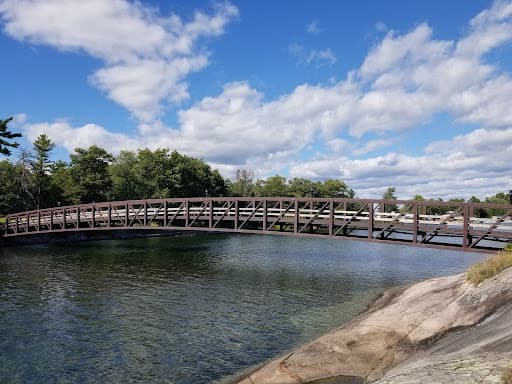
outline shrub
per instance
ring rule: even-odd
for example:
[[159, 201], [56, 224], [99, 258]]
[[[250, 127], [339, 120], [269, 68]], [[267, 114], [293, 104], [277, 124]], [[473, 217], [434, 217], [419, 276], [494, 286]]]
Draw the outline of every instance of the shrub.
[[466, 277], [468, 281], [477, 286], [483, 281], [498, 274], [507, 268], [512, 266], [512, 245], [509, 245], [499, 253], [485, 260], [470, 267], [467, 272]]
[[512, 368], [507, 368], [509, 369], [506, 369], [502, 376], [502, 380], [503, 384], [512, 384]]

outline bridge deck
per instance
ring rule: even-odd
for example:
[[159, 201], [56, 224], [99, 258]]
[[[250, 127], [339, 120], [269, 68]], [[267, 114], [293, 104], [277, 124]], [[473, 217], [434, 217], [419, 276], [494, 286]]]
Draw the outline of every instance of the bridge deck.
[[[215, 231], [247, 233], [263, 233], [302, 236], [317, 236], [335, 238], [351, 238], [369, 241], [396, 242], [410, 245], [459, 249], [470, 251], [486, 252], [499, 249], [512, 239], [512, 205], [377, 200], [359, 199], [272, 198], [192, 198], [188, 199], [160, 199], [99, 203], [52, 208], [9, 215], [6, 220], [4, 237], [11, 237], [70, 231], [125, 230], [133, 229]], [[499, 215], [491, 218], [477, 218], [473, 213], [483, 209], [494, 209]], [[441, 208], [446, 214], [427, 214]], [[391, 207], [397, 211], [389, 212]]]

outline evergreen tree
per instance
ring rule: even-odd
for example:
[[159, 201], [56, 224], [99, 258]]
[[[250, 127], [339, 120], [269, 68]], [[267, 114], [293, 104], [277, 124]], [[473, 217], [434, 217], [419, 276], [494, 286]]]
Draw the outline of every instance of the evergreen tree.
[[[382, 198], [385, 200], [395, 200], [398, 198], [395, 196], [396, 188], [394, 187], [388, 187], [386, 191], [384, 193]], [[391, 212], [398, 211], [398, 206], [395, 204], [385, 204], [384, 211], [385, 212]]]
[[30, 210], [35, 208], [34, 200], [34, 179], [31, 170], [32, 158], [33, 160], [32, 154], [28, 151], [23, 148], [19, 152], [19, 158], [16, 164], [17, 171], [16, 174], [17, 179], [16, 181], [19, 187], [19, 193], [20, 207], [22, 211]]
[[50, 179], [51, 163], [49, 160], [49, 155], [56, 145], [44, 134], [40, 134], [33, 144], [35, 154], [35, 158], [32, 162], [32, 173], [34, 180], [35, 193], [34, 194], [37, 209], [47, 207], [49, 198], [48, 193], [50, 186]]
[[9, 147], [16, 148], [20, 145], [16, 142], [12, 142], [11, 140], [18, 137], [22, 137], [20, 133], [13, 133], [9, 131], [7, 125], [7, 124], [14, 119], [11, 117], [4, 120], [0, 120], [0, 154], [3, 154], [7, 156], [11, 154]]

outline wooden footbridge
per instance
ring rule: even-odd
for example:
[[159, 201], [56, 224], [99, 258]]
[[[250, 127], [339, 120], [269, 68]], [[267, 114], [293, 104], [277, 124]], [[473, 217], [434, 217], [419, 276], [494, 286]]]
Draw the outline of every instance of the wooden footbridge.
[[242, 197], [222, 198], [180, 198], [109, 202], [59, 207], [12, 214], [7, 216], [2, 235], [7, 238], [65, 232], [150, 230], [157, 231], [206, 231], [303, 236], [337, 239], [349, 238], [359, 240], [480, 252], [499, 250], [512, 239], [512, 205], [419, 201], [326, 198], [253, 198]]

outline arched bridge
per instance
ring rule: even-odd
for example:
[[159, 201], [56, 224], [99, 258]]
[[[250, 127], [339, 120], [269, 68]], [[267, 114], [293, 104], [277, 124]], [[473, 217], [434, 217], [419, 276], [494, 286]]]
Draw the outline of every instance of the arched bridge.
[[222, 197], [218, 198], [177, 198], [106, 202], [51, 208], [13, 214], [6, 217], [3, 236], [8, 238], [62, 232], [97, 231], [112, 230], [207, 231], [304, 236], [330, 238], [348, 238], [360, 240], [483, 252], [501, 249], [507, 242], [512, 240], [512, 205], [420, 201], [323, 198], [275, 198]]

